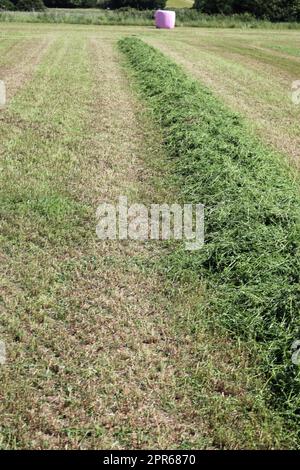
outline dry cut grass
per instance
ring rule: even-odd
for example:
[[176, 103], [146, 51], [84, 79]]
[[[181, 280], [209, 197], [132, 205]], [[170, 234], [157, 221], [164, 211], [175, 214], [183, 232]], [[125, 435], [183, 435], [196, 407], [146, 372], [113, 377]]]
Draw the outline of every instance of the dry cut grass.
[[11, 36], [6, 38], [0, 42], [1, 57], [0, 60], [0, 79], [5, 82], [7, 90], [7, 100], [9, 101], [22, 86], [32, 77], [37, 66], [45, 53], [51, 42], [51, 36], [47, 36], [38, 38], [28, 38]]

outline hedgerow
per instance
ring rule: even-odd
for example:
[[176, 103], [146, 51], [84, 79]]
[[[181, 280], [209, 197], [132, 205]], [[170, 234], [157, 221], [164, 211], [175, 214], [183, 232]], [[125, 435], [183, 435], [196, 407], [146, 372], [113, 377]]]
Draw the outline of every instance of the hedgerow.
[[207, 301], [201, 308], [209, 320], [234, 336], [246, 340], [255, 345], [255, 352], [261, 372], [265, 376], [272, 404], [289, 418], [298, 419], [300, 408], [300, 368], [291, 361], [291, 346], [295, 340], [300, 339], [300, 291], [299, 278], [300, 268], [299, 181], [285, 162], [284, 157], [260, 142], [248, 129], [242, 117], [230, 111], [207, 89], [199, 83], [187, 77], [182, 69], [158, 51], [136, 38], [127, 38], [119, 41], [119, 46], [126, 55], [132, 68], [140, 90], [162, 127], [167, 154], [174, 160], [174, 179], [184, 202], [205, 203], [205, 224], [206, 238], [204, 248], [196, 252], [186, 252], [182, 246], [169, 255], [166, 261], [166, 269], [175, 279], [187, 272], [192, 272], [207, 283], [209, 294]]
[[0, 0], [0, 12], [1, 10], [8, 11], [13, 11], [15, 8], [14, 4], [9, 0]]
[[194, 4], [194, 8], [205, 13], [214, 14], [222, 13], [228, 15], [244, 13], [248, 13], [258, 18], [263, 18], [268, 19], [271, 21], [299, 21], [300, 17], [300, 4], [299, 0], [248, 0], [244, 1], [238, 0], [195, 0]]
[[[154, 10], [139, 10], [131, 8], [124, 8], [116, 10], [103, 9], [108, 3], [104, 2], [99, 5], [99, 10], [90, 10], [74, 9], [70, 11], [66, 11], [62, 9], [47, 9], [43, 12], [33, 11], [28, 12], [18, 11], [5, 11], [9, 8], [0, 8], [0, 22], [45, 23], [81, 24], [106, 25], [154, 25]], [[213, 15], [208, 15], [191, 8], [189, 9], [176, 9], [176, 26], [189, 26], [194, 27], [217, 28], [269, 29], [276, 30], [294, 29], [298, 30], [300, 27], [300, 22], [280, 22], [273, 23], [266, 20], [259, 20], [248, 14], [226, 16], [221, 14]]]

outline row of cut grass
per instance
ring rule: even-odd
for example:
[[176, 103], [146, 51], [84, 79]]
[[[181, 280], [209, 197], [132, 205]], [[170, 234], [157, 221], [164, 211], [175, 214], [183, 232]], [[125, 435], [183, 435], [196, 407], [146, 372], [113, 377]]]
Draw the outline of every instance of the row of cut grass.
[[300, 73], [300, 64], [296, 57], [291, 56], [287, 58], [283, 53], [272, 50], [272, 46], [280, 47], [284, 44], [290, 50], [299, 48], [299, 36], [293, 32], [277, 32], [263, 31], [254, 33], [249, 31], [237, 31], [223, 30], [219, 35], [216, 31], [206, 30], [184, 29], [162, 38], [160, 34], [152, 37], [144, 37], [148, 43], [157, 48], [181, 65], [197, 79], [206, 84], [232, 109], [243, 114], [247, 118], [250, 128], [254, 129], [266, 143], [270, 144], [285, 154], [299, 168], [300, 140], [299, 107], [292, 102], [290, 90], [292, 82]]
[[171, 252], [166, 262], [166, 269], [175, 279], [191, 272], [208, 283], [210, 298], [202, 310], [213, 324], [217, 324], [236, 337], [245, 340], [251, 344], [258, 358], [260, 371], [266, 378], [266, 395], [277, 409], [294, 422], [299, 417], [300, 401], [300, 380], [299, 367], [291, 362], [291, 345], [300, 335], [299, 311], [300, 307], [300, 295], [299, 276], [300, 269], [299, 246], [300, 237], [299, 214], [299, 184], [279, 154], [263, 145], [247, 130], [242, 118], [228, 110], [209, 90], [186, 76], [181, 68], [155, 49], [136, 38], [127, 38], [120, 41], [119, 46], [126, 55], [133, 70], [140, 89], [163, 129], [166, 147], [170, 157], [175, 160], [174, 180], [180, 189], [180, 196], [185, 202], [204, 203], [206, 207], [206, 243], [204, 249], [193, 253], [186, 252], [183, 247]]

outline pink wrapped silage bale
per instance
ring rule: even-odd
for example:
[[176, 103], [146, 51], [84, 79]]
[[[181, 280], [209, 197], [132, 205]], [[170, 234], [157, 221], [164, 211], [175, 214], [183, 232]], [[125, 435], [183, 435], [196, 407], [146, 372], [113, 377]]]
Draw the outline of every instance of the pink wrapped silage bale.
[[155, 23], [157, 28], [172, 29], [175, 27], [175, 23], [176, 15], [174, 11], [161, 10], [157, 10], [155, 14]]

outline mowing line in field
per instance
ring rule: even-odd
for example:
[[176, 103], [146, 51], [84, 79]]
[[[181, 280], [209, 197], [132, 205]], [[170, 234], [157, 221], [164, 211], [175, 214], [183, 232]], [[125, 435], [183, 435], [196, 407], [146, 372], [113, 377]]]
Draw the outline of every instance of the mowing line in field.
[[5, 54], [1, 57], [0, 64], [0, 79], [5, 82], [7, 91], [7, 104], [11, 99], [23, 85], [32, 78], [37, 67], [47, 50], [53, 40], [49, 37], [44, 38], [39, 38], [24, 40], [19, 40], [10, 48], [6, 49]]
[[[2, 296], [1, 313], [1, 335], [6, 341], [10, 366], [2, 371], [2, 428], [2, 447], [28, 447], [58, 445], [57, 429], [63, 433], [65, 418], [51, 411], [64, 401], [64, 392], [72, 399], [72, 385], [69, 380], [61, 383], [57, 378], [56, 359], [65, 351], [79, 350], [81, 344], [68, 330], [62, 320], [65, 314], [64, 298], [59, 291], [66, 273], [62, 273], [60, 264], [67, 256], [65, 251], [80, 229], [77, 222], [85, 211], [84, 204], [71, 198], [68, 189], [76, 176], [80, 134], [85, 106], [89, 95], [90, 85], [87, 66], [88, 60], [82, 44], [75, 37], [71, 47], [70, 38], [60, 39], [52, 46], [38, 69], [35, 79], [15, 100], [7, 113], [3, 129], [1, 189], [2, 225], [2, 257], [5, 263], [1, 263]], [[63, 371], [65, 366], [63, 361], [59, 361]]]
[[86, 41], [71, 34], [66, 37], [59, 37], [38, 69], [34, 80], [12, 104], [4, 133], [6, 137], [2, 146], [4, 168], [0, 194], [3, 215], [1, 281], [1, 337], [7, 345], [7, 366], [1, 370], [1, 448], [71, 448], [178, 447], [182, 441], [209, 443], [201, 429], [202, 422], [189, 403], [188, 388], [184, 389], [181, 401], [176, 396], [176, 376], [182, 372], [175, 367], [180, 353], [179, 343], [188, 346], [188, 341], [173, 338], [168, 326], [168, 318], [164, 315], [168, 300], [161, 290], [160, 279], [138, 268], [147, 254], [142, 247], [130, 246], [98, 245], [95, 234], [95, 211], [98, 203], [119, 193], [138, 194], [145, 178], [140, 153], [145, 151], [143, 130], [135, 116], [134, 105], [117, 62], [118, 57], [108, 43], [93, 41], [91, 53]]
[[164, 258], [166, 272], [175, 278], [192, 273], [201, 279], [205, 278], [210, 288], [206, 305], [198, 310], [213, 326], [218, 325], [239, 340], [243, 339], [253, 349], [258, 361], [258, 367], [268, 386], [263, 387], [262, 394], [270, 404], [286, 418], [296, 438], [298, 418], [300, 377], [298, 367], [292, 362], [291, 348], [300, 331], [299, 316], [299, 251], [300, 237], [299, 186], [291, 170], [276, 152], [264, 146], [248, 132], [241, 117], [232, 113], [203, 86], [188, 78], [181, 68], [157, 50], [136, 38], [125, 38], [118, 43], [127, 57], [139, 86], [163, 131], [167, 151], [175, 163], [173, 177], [185, 201], [203, 201], [206, 207], [206, 243], [203, 249], [188, 255], [182, 247]]
[[[198, 33], [193, 39], [187, 32], [187, 37], [167, 38], [163, 41], [153, 37], [146, 37], [147, 42], [157, 47], [163, 52], [174, 59], [202, 83], [207, 85], [229, 106], [246, 116], [250, 127], [262, 137], [265, 141], [284, 153], [292, 161], [295, 166], [299, 168], [300, 142], [300, 136], [299, 118], [300, 108], [293, 103], [291, 97], [291, 90], [292, 82], [300, 77], [300, 64], [296, 59], [282, 63], [282, 69], [277, 67], [279, 58], [270, 56], [266, 65], [261, 62], [264, 56], [259, 49], [246, 47], [247, 39], [251, 45], [255, 41], [248, 37], [240, 39], [240, 33], [235, 36], [231, 33], [220, 33], [215, 37], [209, 33], [206, 35]], [[287, 66], [291, 61], [293, 67], [290, 71]], [[240, 49], [240, 56], [236, 55], [235, 49]], [[238, 47], [239, 39], [242, 45]], [[293, 35], [290, 40], [292, 43]]]

